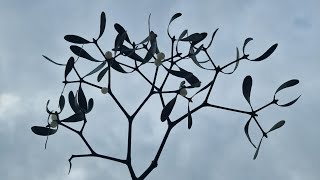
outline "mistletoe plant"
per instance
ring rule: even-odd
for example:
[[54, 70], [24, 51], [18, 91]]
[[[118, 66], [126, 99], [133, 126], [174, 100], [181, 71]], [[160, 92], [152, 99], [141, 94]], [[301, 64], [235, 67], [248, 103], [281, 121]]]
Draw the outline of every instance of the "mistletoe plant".
[[[257, 118], [259, 112], [271, 105], [277, 105], [283, 107], [289, 106], [293, 104], [298, 100], [300, 96], [288, 103], [279, 104], [276, 96], [278, 92], [289, 87], [294, 86], [300, 82], [295, 79], [290, 80], [284, 83], [277, 88], [272, 99], [262, 107], [254, 109], [251, 103], [250, 97], [252, 85], [252, 80], [251, 76], [246, 76], [243, 81], [242, 88], [243, 95], [250, 107], [250, 110], [241, 110], [217, 105], [213, 104], [208, 101], [209, 96], [212, 95], [212, 89], [219, 74], [231, 75], [237, 69], [240, 61], [247, 61], [258, 62], [266, 59], [274, 52], [279, 44], [274, 44], [259, 57], [251, 59], [245, 51], [246, 46], [253, 38], [247, 38], [244, 42], [241, 55], [238, 48], [236, 48], [236, 59], [227, 64], [221, 65], [214, 63], [208, 52], [218, 29], [214, 31], [207, 47], [203, 44], [199, 45], [207, 36], [207, 33], [193, 33], [188, 36], [188, 30], [184, 30], [177, 38], [170, 33], [170, 24], [182, 14], [180, 13], [175, 14], [169, 22], [167, 29], [167, 33], [171, 41], [171, 53], [165, 53], [158, 50], [157, 39], [157, 34], [150, 30], [150, 15], [148, 20], [149, 34], [144, 40], [137, 44], [129, 38], [127, 31], [119, 24], [113, 24], [117, 34], [112, 51], [103, 52], [98, 42], [105, 30], [106, 22], [106, 16], [102, 11], [100, 21], [100, 32], [97, 38], [93, 38], [91, 41], [76, 35], [65, 35], [64, 40], [81, 46], [71, 45], [70, 49], [77, 57], [77, 61], [71, 56], [65, 65], [56, 62], [45, 56], [44, 58], [57, 65], [65, 67], [64, 78], [64, 86], [59, 99], [59, 111], [51, 110], [48, 109], [49, 99], [46, 108], [48, 115], [47, 126], [33, 126], [31, 129], [35, 134], [47, 137], [46, 144], [49, 136], [55, 134], [60, 126], [69, 129], [78, 135], [82, 139], [89, 151], [87, 154], [82, 154], [72, 155], [69, 160], [70, 167], [69, 174], [72, 167], [72, 159], [80, 157], [97, 157], [117, 162], [127, 166], [133, 180], [142, 180], [146, 178], [152, 170], [158, 166], [158, 161], [171, 131], [176, 125], [186, 119], [189, 130], [192, 126], [192, 114], [204, 107], [211, 107], [244, 114], [250, 116], [244, 126], [244, 131], [249, 141], [256, 150], [253, 159], [256, 159], [263, 139], [268, 137], [269, 133], [281, 127], [285, 124], [284, 120], [279, 121], [267, 131], [262, 128]], [[126, 158], [122, 159], [101, 154], [94, 150], [83, 134], [87, 121], [87, 115], [93, 109], [94, 101], [92, 98], [88, 99], [83, 90], [84, 84], [101, 90], [102, 94], [109, 95], [124, 114], [128, 121], [128, 139]], [[136, 116], [144, 106], [151, 96], [159, 96], [163, 108], [159, 120], [167, 124], [167, 129], [156, 154], [150, 164], [139, 177], [133, 170], [131, 156], [132, 126]], [[112, 78], [115, 71], [126, 74], [137, 73], [150, 85], [150, 90], [146, 97], [132, 114], [129, 114], [114, 94], [112, 86], [113, 78]], [[192, 61], [197, 66], [205, 71], [213, 72], [213, 78], [206, 85], [201, 85], [201, 81], [189, 70], [182, 68], [180, 62], [186, 60]], [[65, 106], [65, 101], [64, 92], [65, 86], [72, 83], [79, 84], [78, 89], [68, 93], [68, 100], [73, 113], [70, 117], [64, 118], [60, 115]], [[172, 119], [171, 113], [175, 105], [177, 98], [182, 98], [187, 101], [188, 107], [185, 114], [176, 119]], [[78, 72], [76, 64], [79, 57], [98, 64], [93, 70], [84, 75]], [[259, 144], [255, 145], [252, 141], [249, 134], [249, 126], [252, 121], [257, 124], [262, 134]], [[164, 88], [170, 75], [182, 80], [180, 84], [179, 88], [166, 90]], [[82, 46], [91, 44], [96, 47], [102, 55], [103, 59], [99, 60], [91, 56]], [[148, 77], [143, 74], [140, 69], [141, 67], [150, 64], [155, 64], [154, 77]], [[92, 82], [87, 81], [86, 77], [97, 74], [97, 82], [99, 82], [107, 75], [107, 84], [104, 88]], [[200, 92], [205, 92], [206, 95], [201, 104], [194, 108], [190, 108], [190, 104], [193, 100]], [[183, 43], [189, 47], [189, 51], [185, 53], [179, 51], [179, 43]], [[157, 80], [160, 67], [166, 72], [162, 81]], [[119, 61], [120, 57], [134, 61], [134, 66]], [[200, 61], [196, 58], [201, 52], [209, 59], [204, 61]], [[82, 122], [82, 126], [79, 130], [70, 126], [75, 122]], [[76, 74], [77, 80], [72, 80], [67, 76], [72, 72]], [[230, 66], [234, 66], [233, 71], [227, 73], [225, 69]], [[174, 97], [169, 101], [165, 102], [164, 97], [170, 95]], [[188, 89], [195, 89], [193, 95], [188, 95]], [[141, 57], [142, 52], [146, 55]]]

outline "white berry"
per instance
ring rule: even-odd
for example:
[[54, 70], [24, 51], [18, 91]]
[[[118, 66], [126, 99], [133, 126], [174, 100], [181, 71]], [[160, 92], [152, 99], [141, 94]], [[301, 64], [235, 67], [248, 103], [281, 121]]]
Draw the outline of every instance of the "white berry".
[[163, 52], [159, 52], [157, 55], [157, 59], [163, 60], [165, 58], [165, 54]]
[[106, 87], [102, 87], [101, 90], [102, 95], [103, 94], [107, 94], [108, 92], [108, 88]]
[[52, 120], [50, 124], [50, 127], [55, 128], [58, 126], [57, 120]]
[[56, 114], [52, 114], [51, 117], [52, 121], [54, 121], [58, 120], [58, 118]]
[[112, 52], [108, 51], [105, 53], [105, 58], [108, 59], [112, 59]]
[[162, 64], [162, 60], [158, 58], [157, 58], [154, 63], [156, 63], [154, 64], [158, 67]]
[[186, 88], [182, 88], [181, 90], [180, 88], [180, 95], [182, 96], [186, 96], [187, 94], [187, 89]]

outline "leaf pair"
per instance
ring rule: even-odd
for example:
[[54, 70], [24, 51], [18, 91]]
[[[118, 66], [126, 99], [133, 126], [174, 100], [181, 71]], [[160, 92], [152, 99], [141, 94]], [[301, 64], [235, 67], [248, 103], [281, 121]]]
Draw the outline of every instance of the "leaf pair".
[[82, 113], [80, 112], [89, 113], [91, 111], [94, 105], [94, 102], [92, 98], [90, 98], [88, 104], [84, 93], [81, 86], [79, 86], [79, 89], [77, 95], [77, 100], [75, 97], [72, 91], [70, 91], [68, 97], [70, 106], [75, 113]]
[[[276, 91], [274, 95], [274, 100], [276, 95], [279, 91], [280, 91], [286, 88], [287, 88], [297, 85], [299, 82], [299, 80], [295, 79], [291, 79], [293, 80], [290, 80], [284, 83], [280, 86], [279, 87]], [[301, 96], [300, 94], [297, 98], [285, 104], [280, 105], [280, 104], [277, 103], [279, 102], [276, 102], [277, 105], [282, 107], [286, 107], [291, 105], [295, 103]]]
[[199, 79], [195, 76], [194, 77], [193, 73], [187, 71], [179, 67], [180, 70], [179, 71], [167, 69], [168, 72], [173, 75], [177, 77], [184, 78], [191, 86], [192, 87], [200, 87], [201, 83]]

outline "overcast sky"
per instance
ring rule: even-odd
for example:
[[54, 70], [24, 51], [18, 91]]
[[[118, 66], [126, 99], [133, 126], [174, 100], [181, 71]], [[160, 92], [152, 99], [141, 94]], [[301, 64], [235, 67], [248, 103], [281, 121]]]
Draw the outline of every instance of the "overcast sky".
[[[280, 120], [286, 120], [286, 124], [280, 129], [270, 134], [268, 139], [264, 139], [257, 160], [252, 160], [255, 150], [248, 141], [243, 130], [244, 125], [249, 117], [242, 114], [210, 108], [203, 109], [193, 114], [193, 127], [189, 130], [185, 121], [176, 126], [171, 133], [156, 168], [147, 178], [155, 180], [166, 179], [170, 180], [183, 179], [247, 180], [254, 179], [267, 180], [271, 179], [310, 180], [317, 180], [320, 176], [319, 106], [320, 102], [319, 61], [320, 24], [318, 19], [320, 3], [315, 0], [298, 1], [298, 0], [269, 1], [247, 0], [202, 1], [192, 0], [184, 1], [172, 0], [152, 1], [148, 0], [124, 1], [93, 1], [77, 0], [61, 1], [37, 0], [31, 1], [1, 0], [0, 15], [0, 178], [4, 180], [81, 180], [104, 179], [121, 180], [130, 179], [130, 174], [126, 166], [108, 160], [93, 158], [74, 158], [72, 172], [68, 175], [68, 160], [71, 155], [88, 153], [88, 149], [76, 134], [60, 126], [57, 133], [49, 138], [48, 147], [44, 149], [45, 138], [32, 134], [30, 127], [37, 125], [45, 126], [47, 117], [45, 106], [47, 99], [51, 100], [50, 109], [56, 109], [62, 86], [64, 69], [45, 60], [41, 55], [45, 55], [61, 63], [65, 63], [69, 57], [74, 55], [69, 48], [70, 44], [62, 38], [67, 34], [75, 34], [90, 39], [98, 36], [100, 12], [106, 12], [107, 24], [105, 33], [100, 43], [103, 51], [112, 49], [116, 33], [113, 27], [114, 23], [118, 23], [125, 27], [131, 39], [136, 42], [143, 40], [148, 34], [147, 19], [151, 12], [151, 27], [158, 35], [158, 45], [160, 50], [169, 55], [170, 40], [166, 34], [166, 27], [173, 14], [181, 12], [182, 16], [171, 25], [172, 33], [178, 36], [184, 29], [188, 29], [189, 33], [202, 32], [213, 33], [215, 29], [220, 28], [209, 52], [218, 64], [223, 65], [235, 59], [236, 47], [241, 48], [244, 41], [248, 36], [253, 38], [246, 50], [253, 57], [257, 57], [275, 43], [279, 44], [277, 49], [267, 60], [260, 62], [242, 61], [234, 74], [219, 76], [209, 102], [219, 105], [247, 111], [251, 110], [242, 94], [242, 82], [245, 76], [251, 75], [253, 79], [252, 99], [253, 107], [258, 108], [270, 102], [276, 89], [283, 83], [291, 79], [299, 79], [301, 83], [278, 94], [281, 102], [286, 102], [302, 94], [301, 98], [292, 106], [285, 108], [274, 106], [267, 108], [260, 113], [258, 119], [266, 131]], [[88, 116], [88, 123], [84, 133], [90, 143], [98, 153], [125, 159], [127, 143], [127, 121], [110, 97], [91, 87], [85, 85], [86, 96], [95, 98], [95, 106]], [[137, 175], [141, 174], [150, 164], [160, 144], [167, 125], [160, 121], [161, 105], [158, 98], [151, 98], [135, 120], [133, 126], [133, 167]], [[147, 94], [149, 87], [140, 76], [132, 75], [124, 75], [114, 73], [114, 93], [131, 114]], [[214, 75], [190, 64], [185, 67], [199, 76], [205, 85]], [[179, 97], [173, 117], [177, 117], [187, 111], [186, 101]], [[77, 66], [84, 75], [97, 65], [87, 62], [81, 58]], [[252, 140], [257, 144], [261, 136], [256, 125], [252, 125]], [[169, 82], [168, 89], [179, 87], [180, 80], [172, 78]], [[84, 46], [93, 56], [100, 58], [97, 50], [89, 46]], [[71, 113], [69, 104], [61, 116], [68, 117]], [[64, 94], [77, 89], [77, 85], [69, 85]], [[154, 66], [149, 65], [144, 70], [146, 74], [154, 71]], [[190, 106], [194, 108], [203, 96], [195, 96], [196, 102]], [[95, 84], [97, 74], [88, 79]], [[99, 85], [106, 86], [106, 78]], [[167, 103], [173, 96], [166, 96]]]

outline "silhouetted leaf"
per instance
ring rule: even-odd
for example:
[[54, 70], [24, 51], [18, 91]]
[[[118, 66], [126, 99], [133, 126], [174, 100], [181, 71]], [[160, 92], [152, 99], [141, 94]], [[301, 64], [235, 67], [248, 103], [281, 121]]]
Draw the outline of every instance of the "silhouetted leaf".
[[97, 72], [103, 68], [105, 66], [106, 62], [105, 60], [104, 62], [103, 62], [98, 66], [86, 75], [84, 77], [90, 76], [91, 75]]
[[170, 34], [169, 33], [169, 29], [170, 25], [174, 20], [182, 15], [181, 13], [177, 13], [175, 14], [174, 14], [169, 22], [168, 26], [167, 27], [167, 33], [170, 38], [171, 38]]
[[121, 48], [121, 52], [126, 56], [127, 56], [132, 59], [140, 62], [144, 62], [144, 59], [137, 54], [135, 53], [133, 49], [130, 49], [124, 45], [122, 45]]
[[117, 61], [116, 62], [114, 58], [110, 63], [111, 63], [111, 67], [117, 71], [123, 73], [127, 73], [120, 65]]
[[73, 68], [74, 66], [74, 58], [72, 57], [70, 57], [67, 63], [65, 70], [65, 80], [66, 78]]
[[278, 45], [279, 44], [275, 44], [269, 48], [266, 52], [259, 57], [255, 59], [249, 61], [261, 61], [267, 58], [274, 52]]
[[184, 37], [188, 32], [187, 28], [186, 30], [183, 31], [180, 35], [178, 39], [179, 42], [183, 37], [184, 39]]
[[[121, 34], [122, 36], [122, 34], [127, 32], [125, 30], [120, 24], [116, 23], [115, 23], [114, 27], [118, 33], [119, 34]], [[131, 44], [131, 42], [128, 36], [128, 34], [126, 34], [126, 36], [125, 40], [129, 43]]]
[[251, 119], [252, 118], [250, 118], [245, 125], [244, 130], [247, 137], [250, 143], [256, 148], [256, 147], [253, 143], [250, 137], [249, 132], [249, 126]]
[[48, 106], [50, 102], [50, 100], [48, 100], [46, 104], [46, 110], [48, 114], [52, 114], [51, 113], [48, 108]]
[[75, 97], [72, 91], [70, 91], [68, 95], [69, 102], [70, 106], [75, 113], [77, 113], [81, 111], [80, 107], [77, 105]]
[[41, 136], [48, 136], [56, 133], [57, 129], [53, 129], [45, 127], [37, 126], [33, 126], [31, 129], [33, 132], [34, 133]]
[[45, 59], [57, 65], [61, 66], [65, 66], [67, 64], [64, 64], [58, 63], [52, 60], [46, 56], [44, 55], [42, 55]]
[[238, 57], [235, 59], [239, 61], [236, 61], [235, 66], [233, 70], [233, 71], [232, 71], [228, 73], [223, 72], [221, 73], [228, 74], [232, 74], [234, 72], [235, 72], [235, 71], [238, 67], [240, 61], [239, 60], [239, 52], [238, 48], [236, 48], [237, 54], [236, 56]]
[[281, 90], [286, 88], [294, 86], [299, 83], [299, 80], [295, 79], [291, 79], [293, 80], [290, 80], [284, 83], [276, 90], [275, 94]]
[[203, 69], [205, 69], [210, 70], [206, 68], [201, 65], [198, 61], [196, 57], [196, 56], [200, 51], [203, 47], [203, 43], [197, 50], [195, 53], [192, 46], [190, 48], [190, 56], [189, 56], [197, 66]]
[[267, 133], [268, 133], [277, 129], [281, 127], [286, 123], [284, 122], [286, 121], [282, 120], [280, 121], [273, 126]]
[[200, 87], [201, 83], [197, 77], [193, 75], [193, 73], [187, 71], [181, 68], [180, 69], [179, 67], [180, 71], [178, 71], [167, 69], [168, 72], [173, 75], [178, 77], [185, 78], [188, 83], [193, 87]]
[[242, 88], [243, 94], [248, 103], [251, 105], [250, 101], [250, 97], [252, 85], [252, 80], [251, 76], [247, 75], [249, 76], [246, 76], [243, 82]]
[[157, 45], [155, 39], [151, 39], [150, 42], [151, 40], [151, 46], [146, 55], [143, 61], [145, 61], [142, 63], [147, 63], [153, 56], [156, 52]]
[[189, 130], [192, 126], [192, 118], [189, 105], [188, 106], [188, 128]]
[[289, 106], [295, 103], [301, 96], [300, 94], [300, 96], [293, 100], [285, 104], [281, 105], [277, 103], [276, 103], [278, 106], [285, 107]]
[[88, 102], [88, 108], [87, 113], [89, 113], [92, 109], [94, 105], [94, 101], [91, 97]]
[[102, 78], [103, 78], [107, 71], [108, 71], [109, 67], [107, 67], [104, 69], [98, 74], [97, 81], [100, 82]]
[[100, 32], [98, 38], [99, 39], [103, 34], [105, 29], [106, 21], [106, 16], [104, 12], [101, 13], [100, 22]]
[[115, 43], [115, 48], [121, 47], [121, 44], [122, 46], [127, 36], [127, 33], [125, 32], [121, 33], [123, 34], [119, 34], [116, 36]]
[[86, 44], [91, 43], [91, 42], [79, 36], [75, 35], [66, 35], [64, 38], [66, 41], [77, 44]]
[[208, 45], [207, 47], [208, 49], [211, 45], [215, 36], [215, 35], [219, 28], [217, 28], [214, 32]]
[[166, 104], [161, 113], [161, 121], [163, 122], [168, 118], [171, 113], [176, 101], [177, 97], [176, 95], [172, 100], [170, 100], [168, 104]]
[[79, 87], [78, 94], [78, 98], [79, 106], [85, 111], [87, 111], [87, 101], [84, 93], [82, 89], [81, 84]]
[[80, 112], [79, 113], [75, 113], [75, 114], [63, 120], [60, 121], [62, 122], [77, 122], [82, 121], [86, 118], [85, 117], [84, 113]]
[[71, 51], [78, 56], [89, 60], [95, 62], [103, 62], [98, 60], [97, 60], [88, 54], [83, 48], [73, 45], [71, 46], [70, 47]]
[[61, 95], [59, 99], [59, 106], [62, 113], [63, 108], [64, 110], [65, 103], [65, 99], [63, 95]]
[[254, 161], [257, 157], [260, 147], [262, 142], [263, 136], [262, 136], [258, 146], [254, 155], [254, 159], [253, 157]]
[[206, 38], [207, 34], [208, 33], [203, 32], [205, 33], [195, 33], [188, 36], [180, 40], [181, 41], [187, 41], [191, 42], [191, 46], [193, 46], [201, 41]]
[[241, 50], [243, 50], [243, 54], [246, 54], [244, 52], [245, 48], [248, 43], [249, 42], [253, 40], [254, 39], [250, 37], [248, 38], [244, 41], [243, 49]]

